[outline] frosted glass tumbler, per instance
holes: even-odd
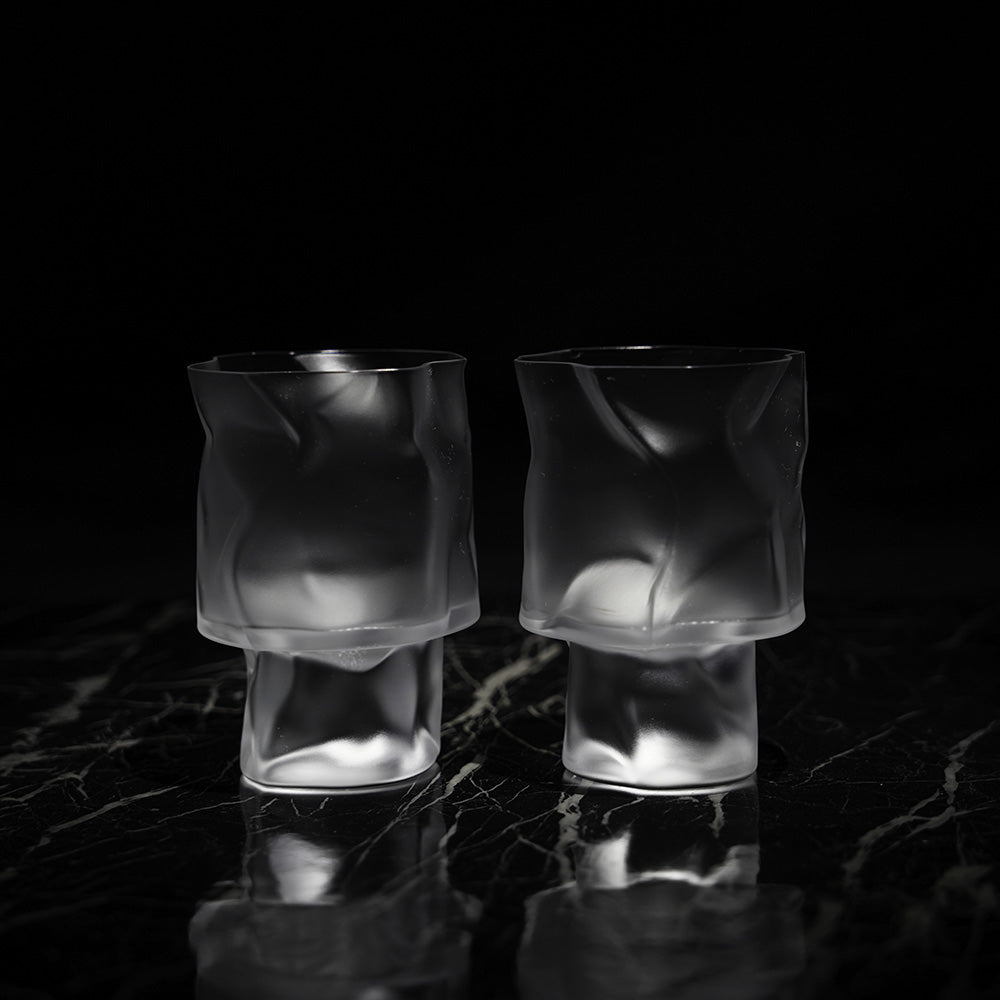
[[[800,485],[807,440],[805,356],[797,350],[686,346],[651,346],[565,350],[519,357],[515,364],[532,445],[524,503],[524,562],[520,621],[527,630],[567,641],[570,657],[563,761],[570,771],[593,779],[632,786],[671,787],[732,782],[753,773],[758,756],[754,641],[788,632],[803,622],[804,524]]]
[[[433,763],[439,750],[442,636],[471,625],[480,614],[472,524],[471,456],[464,381],[464,357],[432,351],[325,350],[313,352],[262,352],[221,356],[189,367],[190,383],[206,435],[198,493],[197,568],[198,628],[208,638],[244,649],[249,672],[241,757],[243,774],[260,784],[293,787],[342,787],[394,781],[420,773]]]

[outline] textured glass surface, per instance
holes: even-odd
[[[656,786],[734,780],[754,771],[756,756],[753,640],[789,632],[803,621],[804,522],[800,483],[807,442],[805,359],[800,351],[773,349],[667,346],[568,350],[519,358],[515,363],[532,449],[524,501],[524,565],[520,621],[528,630],[568,641],[572,647],[564,758],[569,769],[600,780]],[[601,710],[589,691],[600,677],[608,681],[606,723],[595,724]]]
[[[434,762],[439,748],[442,636],[472,624],[480,614],[472,526],[471,459],[464,384],[464,359],[456,355],[418,351],[323,351],[308,353],[271,352],[224,356],[189,368],[191,386],[206,433],[198,496],[197,602],[199,630],[209,638],[245,649],[249,683],[240,760],[244,775],[258,783],[288,788],[347,787],[399,780],[421,772]]]
[[[757,723],[754,642],[717,646],[670,647],[638,654],[599,650],[571,642],[564,764],[573,773],[603,777],[632,786],[689,786],[727,782],[754,772],[757,761]]]
[[[802,622],[803,515],[799,488],[806,441],[804,356],[795,352],[677,348],[569,351],[518,359],[516,364],[533,450],[524,499],[525,560],[521,621],[531,631],[619,648],[650,649],[666,644],[758,638],[787,631]]]
[[[310,354],[270,353],[227,356],[189,368],[191,385],[206,434],[198,497],[198,612],[200,629],[207,637],[244,648],[310,650],[400,645],[425,641],[473,624],[479,612],[472,525],[471,460],[462,357],[434,352],[323,351]]]
[[[362,785],[393,781],[421,773],[435,762],[440,744],[443,639],[397,648],[318,652],[246,651],[248,681],[240,767],[246,777],[263,784],[290,787]]]

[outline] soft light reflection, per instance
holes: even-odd
[[[802,893],[795,887],[759,884],[758,803],[755,783],[747,781],[729,790],[700,794],[642,796],[590,782],[569,782],[579,794],[579,821],[567,832],[563,846],[574,860],[570,878],[563,885],[540,892],[527,900],[525,928],[518,954],[519,1000],[634,1000],[643,997],[677,1000],[757,1000],[784,995],[804,967],[804,944],[800,914]]]
[[[329,891],[335,875],[341,862],[333,851],[311,842],[293,833],[278,833],[267,846],[270,867],[275,877],[279,897],[283,902],[308,904],[322,901]]]
[[[595,561],[580,571],[568,587],[558,612],[560,616],[589,621],[597,625],[634,629],[640,634],[671,622],[684,597],[684,591],[672,585],[672,568],[639,559],[621,558]]]
[[[287,794],[255,790],[250,782],[243,782],[247,834],[241,890],[201,904],[190,924],[190,942],[197,956],[199,997],[282,1000],[329,997],[375,1000],[406,997],[465,997],[471,928],[478,917],[478,902],[451,889],[443,848],[447,829],[439,806],[444,794],[438,773],[412,781],[333,794]]]

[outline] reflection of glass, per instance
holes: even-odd
[[[436,776],[408,783],[323,796],[262,793],[246,785],[244,803],[247,837],[244,865],[245,890],[239,897],[202,903],[191,923],[190,939],[197,956],[199,995],[223,1000],[342,998],[447,998],[464,996],[468,967],[469,926],[475,915],[474,903],[450,890],[441,846],[446,826],[436,803],[441,797],[441,782]]]
[[[736,1000],[782,996],[805,965],[799,890],[788,886],[758,885],[757,792],[752,781],[715,794],[642,798],[578,781],[580,818],[570,849],[575,871],[575,880],[527,900],[526,925],[518,956],[518,978],[521,1000],[608,1000],[669,997],[673,1000],[732,998]]]
[[[804,528],[800,489],[806,445],[805,361],[799,351],[739,348],[641,347],[571,350],[520,357],[515,364],[533,448],[524,504],[525,558],[520,621],[528,630],[567,641],[570,660],[564,763],[577,774],[614,783],[662,788],[720,783],[744,778],[756,769],[757,737],[754,642],[795,629],[804,619],[802,579]]]
[[[289,787],[342,787],[400,780],[430,767],[437,755],[440,737],[442,636],[473,624],[479,611],[472,529],[471,463],[464,383],[464,359],[454,354],[417,351],[324,351],[312,353],[270,352],[224,356],[189,367],[190,382],[206,434],[198,501],[198,625],[206,637],[244,649],[248,668],[248,696],[241,759],[244,775],[261,784]]]

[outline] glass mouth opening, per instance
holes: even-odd
[[[519,364],[565,364],[599,368],[661,368],[670,369],[736,367],[782,363],[804,353],[796,349],[749,347],[683,345],[630,345],[599,347],[571,348],[520,356],[515,360]]]
[[[273,351],[259,351],[218,355],[210,360],[190,365],[189,370],[224,373],[293,374],[307,372],[381,372],[414,369],[433,364],[464,362],[465,357],[445,350],[381,349],[337,349]]]

